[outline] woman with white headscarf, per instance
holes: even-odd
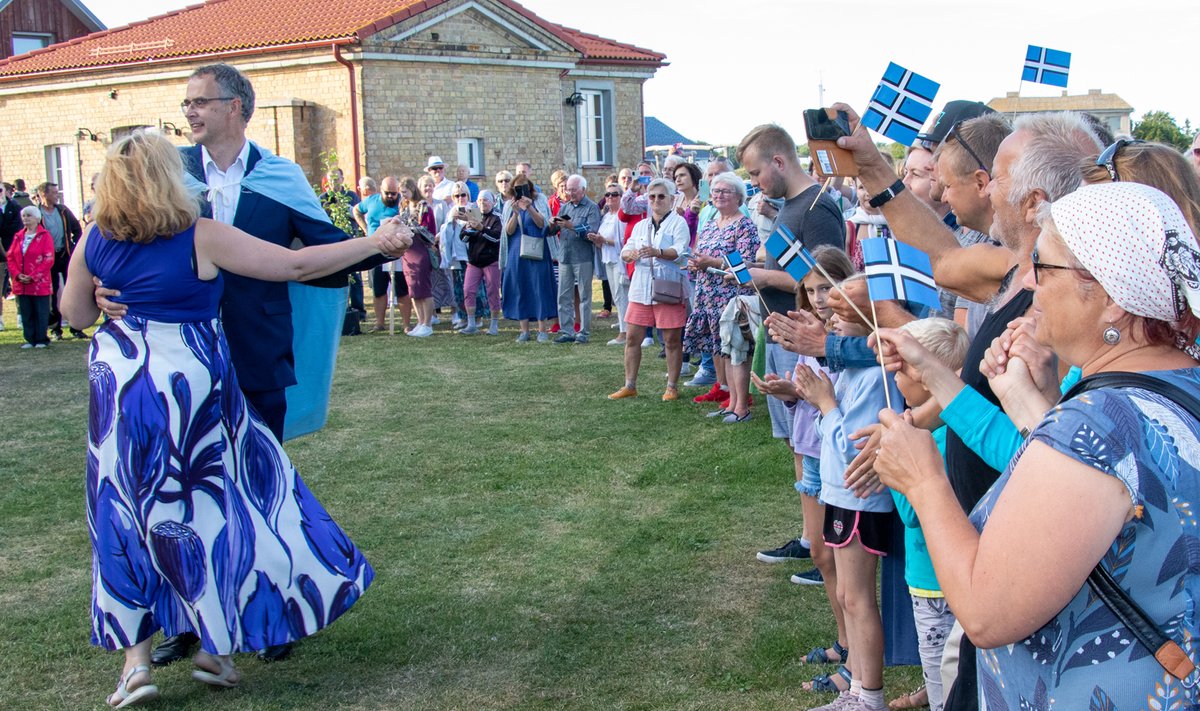
[[[1200,540],[1196,536],[1200,488],[1200,426],[1189,402],[1200,389],[1196,341],[1200,328],[1200,246],[1179,208],[1164,193],[1143,184],[1119,182],[1086,186],[1044,208],[1026,287],[1034,291],[1035,337],[1062,360],[1081,369],[1083,378],[1030,432],[1003,475],[967,518],[951,490],[931,438],[898,416],[880,413],[885,430],[875,467],[883,482],[910,498],[925,530],[938,578],[951,608],[978,649],[980,694],[990,708],[1012,708],[1051,699],[1098,708],[1187,707],[1200,703],[1195,602],[1200,596]],[[1090,578],[1106,575],[1176,648],[1147,650],[1144,635],[1122,622],[1107,599],[1092,592]],[[1038,387],[1021,357],[1011,357],[992,377],[992,387],[1002,399],[1032,398]],[[907,362],[921,357],[907,337],[884,329],[880,351],[892,370],[921,373]]]

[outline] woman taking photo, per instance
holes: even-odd
[[[529,342],[530,320],[538,321],[537,342],[549,342],[549,320],[557,314],[557,297],[546,230],[548,224],[546,199],[536,192],[533,197],[525,196],[513,199],[506,208],[507,219],[503,231],[507,238],[507,252],[502,254],[502,305],[505,318],[520,321],[520,332],[515,342]],[[533,186],[525,175],[517,175],[513,182],[513,190],[530,190]],[[523,251],[522,241],[528,245]]]
[[[749,374],[731,380],[728,365],[730,359],[721,357],[720,319],[728,303],[738,295],[754,295],[754,288],[727,281],[723,275],[707,273],[707,269],[727,270],[726,254],[739,251],[745,264],[753,263],[759,247],[758,231],[752,220],[741,213],[740,208],[746,197],[745,182],[735,174],[726,172],[714,177],[711,188],[712,203],[718,215],[705,224],[700,233],[695,250],[687,262],[696,289],[693,308],[684,331],[684,351],[693,354],[712,354],[717,381],[709,392],[696,398],[695,402],[719,402],[727,398],[738,405],[725,414],[734,414],[735,418],[749,418]],[[691,163],[676,167],[676,176],[683,176]],[[731,399],[731,390],[737,391]]]
[[[240,679],[230,654],[287,643],[318,631],[349,609],[371,583],[374,570],[302,482],[275,437],[241,395],[218,314],[223,270],[262,280],[299,281],[333,273],[377,253],[399,256],[411,237],[397,221],[388,221],[370,237],[296,250],[282,248],[210,219],[197,219],[199,204],[184,186],[182,163],[177,149],[161,135],[139,131],[113,145],[97,182],[94,227],[82,238],[71,260],[61,308],[72,324],[93,324],[101,312],[95,303],[93,276],[119,291],[128,315],[108,321],[96,331],[89,354],[90,399],[86,477],[88,527],[93,549],[92,642],[107,649],[124,649],[125,663],[116,691],[106,699],[111,706],[129,707],[158,697],[149,670],[150,638],[160,627],[168,636],[192,631],[200,636],[202,649],[194,659],[194,679],[218,687],[235,687]]]
[[[629,301],[626,318],[628,332],[625,347],[625,385],[610,395],[608,399],[622,399],[637,396],[636,383],[642,355],[642,342],[648,327],[655,327],[661,331],[666,351],[667,369],[667,387],[662,397],[665,402],[678,399],[677,383],[682,363],[682,330],[686,320],[686,305],[690,290],[683,268],[687,263],[690,239],[686,223],[673,209],[674,183],[662,178],[650,181],[646,196],[650,210],[647,218],[638,223],[621,254],[622,260],[635,265],[630,284]]]
[[[1031,432],[1005,472],[967,519],[951,492],[930,437],[897,416],[883,415],[884,435],[875,468],[884,483],[906,494],[919,516],[942,589],[966,633],[978,649],[979,688],[990,706],[1015,708],[1029,698],[1104,699],[1104,708],[1187,707],[1198,703],[1195,670],[1181,680],[1167,672],[1085,581],[1098,565],[1196,663],[1193,641],[1200,631],[1191,609],[1200,590],[1190,552],[1196,527],[1193,512],[1200,503],[1200,479],[1195,452],[1200,445],[1200,422],[1179,403],[1200,388],[1195,339],[1200,330],[1200,295],[1195,276],[1200,270],[1200,246],[1178,207],[1163,193],[1146,185],[1120,182],[1085,186],[1041,210],[1039,235],[1024,286],[1034,291],[1035,338],[1084,376]],[[1042,391],[1022,358],[1014,357],[990,381],[1005,402],[1038,398]],[[881,330],[881,356],[895,369],[923,378],[923,370],[906,365],[922,356],[909,337]],[[1128,386],[1133,373],[1151,377],[1151,385]],[[1091,378],[1108,374],[1118,382],[1101,383]]]

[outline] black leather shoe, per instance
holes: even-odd
[[[79,339],[87,340],[89,338],[87,334],[81,330],[73,328],[69,329],[71,334],[74,338]]]
[[[155,666],[164,666],[188,657],[193,646],[198,643],[199,639],[194,633],[184,633],[179,635],[166,638],[163,642],[154,649],[151,655],[151,663]]]
[[[259,651],[255,654],[259,659],[265,662],[271,662],[282,661],[291,655],[292,649],[292,644],[287,644],[270,646]]]

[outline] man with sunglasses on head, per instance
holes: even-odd
[[[229,224],[265,241],[287,248],[297,239],[306,246],[338,242],[351,238],[331,223],[299,165],[274,155],[247,139],[246,129],[255,107],[255,92],[250,82],[237,68],[223,63],[198,67],[189,78],[181,108],[191,130],[194,146],[180,148],[187,186],[195,190],[201,202],[201,216]],[[226,272],[220,308],[232,362],[243,394],[278,440],[283,442],[288,400],[285,392],[290,386],[302,385],[314,401],[320,399],[322,383],[297,383],[293,311],[305,305],[291,301],[288,283],[266,282]],[[168,638],[151,655],[152,664],[163,665],[185,658],[199,639],[195,634],[185,633]],[[334,287],[346,286],[348,273],[366,270],[391,259],[381,255],[307,285]],[[96,288],[97,305],[111,318],[123,318],[127,310],[114,289]],[[265,661],[281,660],[290,654],[291,644],[279,644],[259,650],[258,656]],[[328,357],[327,352],[301,355],[314,363]],[[340,331],[344,305],[330,325]],[[311,319],[302,317],[296,323],[309,329]],[[315,335],[303,343],[321,340]]]

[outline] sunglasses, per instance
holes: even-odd
[[[607,198],[618,198],[620,197],[620,193],[616,192],[607,192],[603,195]]]
[[[1121,148],[1127,145],[1144,143],[1145,141],[1138,139],[1129,139],[1121,138],[1106,148],[1099,156],[1096,161],[1095,165],[1105,167],[1113,182],[1121,182],[1116,165],[1116,161],[1117,155]]]
[[[980,169],[988,175],[990,180],[992,176],[990,170],[985,164],[979,156],[964,139],[959,129],[962,123],[961,121],[952,126],[947,137],[953,137],[959,144],[971,157],[977,164]]]
[[[496,181],[498,182],[496,183],[511,183],[513,179],[500,179]]]
[[[456,199],[458,198],[469,197],[469,194],[453,194],[452,197]]]
[[[1081,268],[1062,265],[1058,265],[1043,263],[1039,262],[1039,253],[1036,248],[1032,254],[1032,264],[1035,280],[1035,284],[1040,284],[1040,272],[1043,270],[1051,270],[1074,271],[1087,272],[1088,270]]]

